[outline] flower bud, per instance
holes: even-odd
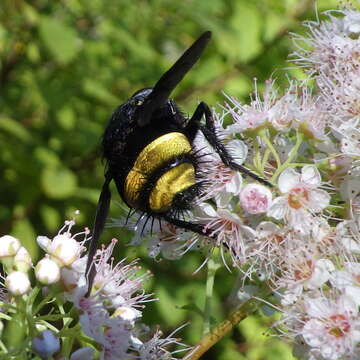
[[[89,359],[93,359],[94,351],[95,351],[93,348],[89,347],[84,347],[77,350],[70,356],[70,360],[78,360]]]
[[[11,257],[15,255],[21,246],[20,241],[14,237],[9,235],[5,235],[5,236],[0,237],[0,258],[9,257]]]
[[[45,251],[47,251],[49,246],[51,245],[51,241],[48,237],[44,236],[38,236],[36,240],[39,246]]]
[[[266,212],[270,206],[272,201],[272,194],[269,189],[262,185],[256,184],[247,184],[243,189],[240,194],[240,200],[242,208],[249,214],[260,214]]]
[[[47,250],[48,253],[52,256],[58,261],[60,266],[67,266],[71,265],[74,261],[78,259],[79,257],[81,246],[79,242],[72,238],[64,234],[55,236]]]
[[[38,262],[35,268],[35,275],[38,281],[44,284],[49,285],[58,282],[60,278],[60,269],[57,263],[54,261],[48,258],[44,258]]]
[[[22,295],[26,293],[31,289],[31,285],[28,277],[26,273],[19,271],[13,271],[6,277],[5,281],[5,285],[11,294],[16,295]]]
[[[31,258],[29,252],[24,247],[20,247],[14,258],[14,269],[19,271],[26,272],[31,268],[32,264]]]
[[[39,355],[42,359],[47,359],[52,356],[57,352],[60,350],[60,341],[58,337],[51,331],[49,330],[45,330],[36,336],[32,341],[32,347],[33,351]]]

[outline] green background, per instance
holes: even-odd
[[[253,86],[253,79],[257,77],[259,88],[271,76],[278,79],[278,84],[285,87],[288,81],[286,77],[302,77],[302,73],[286,60],[293,47],[287,32],[303,32],[301,21],[315,18],[315,6],[312,1],[249,0],[138,0],[76,0],[46,1],[0,0],[0,234],[16,235],[30,251],[34,259],[40,255],[35,242],[36,235],[54,236],[65,219],[72,218],[77,208],[82,213],[77,218],[77,230],[87,226],[91,227],[103,178],[103,165],[100,159],[99,147],[101,135],[114,108],[139,89],[153,85],[160,76],[203,31],[212,30],[213,38],[197,66],[187,76],[173,94],[179,105],[190,115],[199,101],[204,100],[214,107],[224,101],[223,91],[248,102]],[[145,268],[151,269],[154,275],[147,288],[161,301],[147,305],[143,319],[153,326],[158,323],[166,333],[191,319],[191,324],[180,333],[186,343],[195,344],[201,335],[201,316],[194,311],[185,310],[180,307],[202,308],[206,271],[191,275],[203,260],[202,254],[189,254],[176,263],[165,260],[156,262],[146,257],[146,249],[136,249],[122,246],[130,236],[117,229],[106,230],[102,238],[107,242],[114,236],[120,239],[119,256],[140,257]],[[233,332],[206,354],[205,359],[292,359],[290,347],[264,334],[273,319],[255,316],[241,323]],[[222,321],[225,311],[224,304],[234,282],[234,275],[225,270],[216,276],[214,299],[214,317],[216,322]],[[337,6],[337,2],[319,0],[316,7],[319,12]],[[112,217],[121,212],[116,204],[120,199],[113,187]],[[7,328],[7,338],[16,343],[16,336]]]

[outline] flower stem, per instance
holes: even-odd
[[[204,335],[210,332],[210,322],[211,318],[212,302],[213,288],[216,271],[220,268],[219,258],[217,249],[215,249],[213,255],[209,260],[207,264],[207,269],[206,292],[205,297],[204,314],[203,335]]]
[[[297,131],[296,136],[296,142],[294,146],[290,151],[287,159],[282,165],[278,167],[271,179],[271,183],[275,181],[282,171],[289,167],[291,167],[291,161],[297,156],[299,148],[302,143],[303,139],[303,135],[301,132]]]
[[[209,333],[204,336],[200,341],[182,360],[196,360],[200,358],[206,351],[219,341],[235,326],[241,321],[246,318],[249,314],[253,313],[257,308],[258,303],[256,299],[250,299],[242,305],[240,309],[230,314],[228,318],[221,323]]]
[[[265,130],[263,130],[260,132],[260,136],[263,141],[274,157],[278,168],[281,167],[281,160],[277,152],[272,143],[269,139]]]

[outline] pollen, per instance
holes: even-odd
[[[346,335],[350,330],[350,326],[349,322],[346,317],[342,314],[331,315],[330,319],[332,323],[331,326],[329,326],[328,330],[329,334],[337,338],[340,338]]]
[[[288,203],[290,207],[297,210],[303,207],[305,203],[309,201],[309,194],[308,190],[302,187],[299,187],[292,189],[288,196]]]

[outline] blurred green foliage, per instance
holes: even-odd
[[[152,85],[203,30],[213,30],[213,40],[198,64],[175,91],[174,98],[190,114],[199,100],[204,100],[213,106],[223,101],[222,90],[246,101],[253,87],[253,78],[257,77],[259,86],[270,76],[278,78],[280,86],[287,83],[286,76],[302,76],[297,68],[285,71],[287,56],[291,51],[291,41],[287,35],[289,31],[301,32],[300,24],[302,20],[315,18],[315,6],[312,1],[302,0],[185,0],[181,1],[159,0],[61,0],[57,1],[37,0],[1,0],[0,7],[0,234],[9,233],[19,237],[35,258],[39,255],[34,238],[40,234],[54,235],[65,219],[73,216],[75,210],[79,209],[81,214],[77,219],[79,226],[91,226],[103,177],[103,166],[99,157],[99,145],[102,132],[113,109],[138,89]],[[145,314],[145,320],[152,324],[160,324],[166,332],[191,318],[192,322],[182,333],[186,342],[195,343],[201,335],[201,318],[196,312],[182,309],[202,308],[205,271],[191,275],[203,260],[198,254],[189,254],[178,262],[161,261],[157,263],[145,257],[146,251],[121,247],[121,256],[141,256],[145,265],[153,271],[152,290],[162,301],[151,304]],[[291,359],[290,350],[284,345],[274,340],[266,340],[262,334],[269,324],[269,319],[249,318],[207,354],[206,359]],[[214,316],[219,322],[225,313],[224,301],[231,288],[234,275],[225,271],[218,274],[214,297]],[[337,6],[336,1],[317,0],[318,11]],[[127,237],[114,229],[105,231],[104,239],[110,240],[111,236]],[[113,205],[110,215],[114,216],[120,211]],[[113,188],[113,199],[120,200]]]

